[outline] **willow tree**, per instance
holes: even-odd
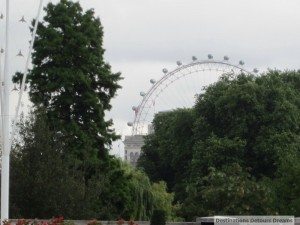
[[[97,158],[104,159],[108,157],[108,147],[117,136],[111,127],[114,122],[105,119],[105,111],[111,109],[110,101],[116,95],[116,91],[120,88],[118,82],[121,78],[119,73],[112,73],[110,65],[104,61],[104,50],[102,46],[103,40],[103,29],[101,24],[99,18],[95,17],[93,10],[83,11],[79,3],[75,3],[68,0],[62,0],[57,4],[49,3],[44,9],[46,14],[39,25],[34,46],[34,52],[32,58],[32,63],[33,67],[29,72],[27,79],[30,99],[36,107],[42,107],[46,109],[47,119],[52,129],[62,134],[62,141],[65,145],[64,151],[70,156],[86,163],[90,163],[94,164]],[[14,77],[14,82],[18,82],[23,75],[19,74]]]

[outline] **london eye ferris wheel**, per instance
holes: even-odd
[[[196,96],[204,92],[207,86],[217,81],[219,77],[225,74],[229,74],[236,75],[241,73],[248,74],[254,74],[258,72],[256,68],[250,72],[244,68],[244,63],[241,59],[237,64],[229,63],[229,56],[224,56],[222,60],[215,60],[211,54],[208,54],[208,58],[204,60],[199,60],[194,55],[191,62],[184,64],[180,61],[176,61],[177,67],[169,72],[165,67],[162,71],[164,75],[158,80],[150,79],[151,86],[147,92],[143,91],[140,92],[142,99],[138,105],[132,107],[134,114],[134,118],[132,122],[128,122],[127,124],[132,127],[132,136],[137,135],[144,135],[148,134],[154,115],[159,112],[173,110],[177,108],[189,108],[193,106]]]

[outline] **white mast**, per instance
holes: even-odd
[[[1,221],[2,223],[5,219],[9,219],[9,172],[10,156],[11,144],[14,135],[15,125],[17,118],[21,101],[22,95],[24,90],[26,77],[32,50],[35,38],[36,31],[38,26],[39,17],[43,2],[43,0],[40,0],[40,3],[34,26],[34,30],[32,34],[32,38],[29,52],[25,67],[24,72],[21,89],[18,102],[17,111],[15,117],[13,129],[11,137],[9,137],[10,127],[9,109],[10,79],[11,79],[9,71],[9,51],[10,53],[9,38],[10,33],[9,26],[9,0],[6,0],[6,13],[5,48],[5,52],[4,75],[3,80],[1,78],[1,82],[4,80],[3,84],[3,92],[1,92],[1,96],[2,130],[2,147],[2,153],[1,186]]]
[[[10,159],[9,157],[10,153],[9,132],[9,125],[10,121],[9,116],[9,85],[10,81],[9,72],[9,55],[10,49],[9,36],[10,32],[9,27],[9,16],[10,18],[9,11],[9,0],[6,0],[6,17],[5,40],[5,48],[4,77],[3,90],[4,88],[2,103],[1,101],[2,115],[2,139],[3,147],[2,151],[1,180],[1,222],[9,218],[9,163]]]

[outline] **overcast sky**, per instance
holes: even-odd
[[[120,84],[124,87],[118,93],[117,97],[112,101],[113,110],[107,115],[114,120],[117,133],[124,135],[130,135],[131,130],[127,125],[127,121],[133,121],[134,114],[130,107],[139,105],[142,99],[139,95],[139,91],[147,91],[150,87],[149,79],[153,78],[157,80],[163,75],[162,68],[175,69],[177,60],[181,60],[185,64],[191,62],[191,57],[196,55],[198,59],[206,59],[209,53],[213,55],[215,59],[222,59],[224,55],[229,55],[231,64],[237,64],[241,58],[245,63],[244,68],[250,70],[256,67],[261,71],[265,71],[269,68],[286,69],[299,69],[300,51],[300,0],[294,0],[176,0],[79,0],[84,9],[94,8],[96,16],[99,16],[104,28],[104,48],[106,49],[105,58],[110,64],[114,72],[121,72],[124,79]],[[29,34],[28,29],[28,24],[17,22],[24,15],[28,22],[36,15],[39,1],[35,0],[11,0],[11,51],[12,71],[16,69],[22,70],[26,56],[21,59],[15,57],[20,48],[25,56],[28,49]],[[1,47],[4,47],[4,23],[2,19],[0,23]],[[5,0],[0,0],[0,13],[5,14]],[[122,144],[119,150],[116,146],[114,152],[123,155]],[[49,1],[44,1],[45,6]]]

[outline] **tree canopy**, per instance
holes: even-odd
[[[116,95],[116,91],[120,88],[118,82],[121,78],[119,73],[112,73],[110,65],[103,60],[104,50],[102,46],[103,42],[103,28],[99,19],[95,17],[93,10],[88,10],[84,12],[79,4],[66,0],[62,0],[57,4],[49,3],[45,9],[46,14],[43,19],[43,22],[39,23],[35,41],[33,48],[32,63],[33,67],[29,72],[27,79],[29,87],[29,95],[30,99],[35,106],[44,107],[46,111],[48,121],[52,129],[61,132],[64,138],[69,140],[68,149],[75,157],[87,161],[91,158],[100,156],[101,158],[108,156],[108,147],[117,137],[112,127],[112,120],[105,120],[105,111],[111,109],[110,100]],[[19,81],[23,74],[17,74],[14,78],[15,82]]]
[[[15,142],[11,156],[11,179],[10,215],[14,218],[50,218],[54,216],[62,215],[67,219],[86,219],[95,218],[103,220],[116,220],[122,218],[128,220],[132,219],[139,220],[148,220],[150,219],[154,209],[163,209],[170,220],[178,219],[174,212],[179,208],[172,205],[174,195],[167,192],[165,182],[151,183],[147,175],[143,172],[132,167],[127,163],[113,157],[105,163],[105,167],[97,167],[95,172],[87,181],[79,160],[66,160],[63,149],[64,145],[57,141],[60,134],[50,130],[46,120],[44,110],[40,109],[31,113],[29,118],[23,118],[18,126],[19,130],[19,140]]]
[[[166,192],[165,183],[152,184],[146,174],[141,171],[131,168],[119,159],[108,154],[111,143],[118,137],[112,127],[114,121],[105,119],[105,112],[112,107],[110,102],[120,87],[118,83],[121,78],[120,73],[113,73],[109,64],[104,61],[103,37],[103,29],[99,19],[95,17],[93,10],[83,11],[79,4],[68,0],[60,0],[57,4],[49,3],[45,9],[45,14],[43,22],[39,23],[32,60],[33,68],[29,71],[27,79],[29,97],[34,106],[28,118],[22,118],[18,125],[19,133],[18,138],[14,144],[11,159],[10,214],[12,218],[49,218],[62,215],[68,219],[88,219],[95,218],[103,220],[116,220],[122,218],[127,219],[146,220],[150,218],[153,211],[160,203],[170,219],[174,218],[174,210],[172,205],[173,195]],[[23,75],[19,72],[13,77],[13,82],[20,82]]]
[[[154,120],[155,132],[147,137],[139,163],[152,180],[166,180],[179,202],[183,204],[182,213],[186,218],[191,219],[197,216],[206,216],[220,214],[240,215],[245,214],[269,214],[276,213],[300,215],[297,182],[297,175],[300,171],[299,166],[300,147],[299,143],[300,133],[299,127],[300,117],[300,72],[271,70],[260,76],[241,74],[237,76],[226,74],[219,79],[219,81],[205,88],[205,92],[198,97],[195,105],[182,120],[174,120],[183,110],[175,110],[166,114],[157,114]],[[174,183],[174,176],[179,177]],[[289,185],[296,188],[288,189]],[[159,162],[154,161],[159,157]],[[171,176],[165,175],[170,172]],[[183,188],[177,189],[178,185]],[[160,124],[156,122],[164,121]],[[284,202],[283,206],[280,202]]]
[[[122,201],[126,204],[123,194],[116,187],[114,177],[124,177],[120,164],[117,159],[109,155],[110,146],[118,137],[112,127],[114,121],[105,119],[105,112],[111,109],[110,102],[120,87],[118,83],[121,78],[120,73],[113,73],[109,64],[104,61],[103,36],[103,29],[99,18],[95,17],[93,10],[83,11],[79,3],[66,0],[61,0],[56,4],[50,3],[44,8],[45,14],[43,21],[39,23],[33,48],[32,63],[32,69],[28,71],[27,82],[29,97],[34,106],[29,119],[20,123],[20,135],[19,142],[15,146],[12,156],[12,181],[16,186],[12,186],[11,192],[13,205],[12,214],[30,218],[41,217],[45,218],[61,214],[68,218],[85,218],[100,217],[105,211],[104,204],[110,214],[106,214],[106,218],[112,218],[123,205],[114,206],[112,202]],[[24,74],[18,73],[13,77],[13,81],[19,84]],[[30,186],[34,186],[30,195],[25,192]],[[37,206],[28,206],[35,202]],[[106,192],[106,199],[101,195]],[[82,212],[83,207],[87,210]],[[102,206],[103,210],[99,210]]]

